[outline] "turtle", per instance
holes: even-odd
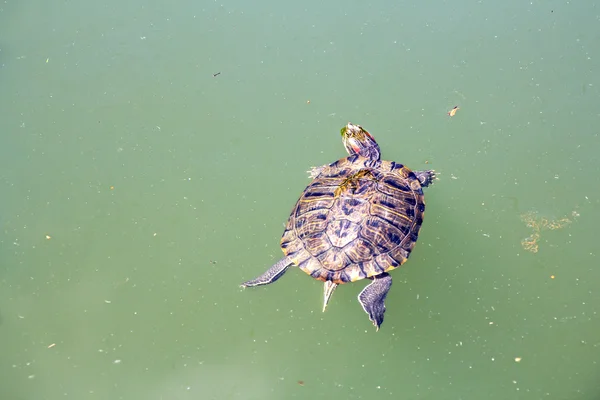
[[[416,243],[423,220],[425,206],[422,188],[429,186],[436,178],[435,170],[412,171],[402,164],[391,161],[381,161],[379,146],[372,135],[360,125],[349,123],[341,129],[342,142],[349,155],[328,165],[313,168],[309,173],[313,179],[300,196],[290,215],[280,242],[280,246],[285,256],[257,278],[242,283],[240,287],[251,287],[273,283],[277,280],[292,266],[296,266],[312,277],[324,282],[323,311],[325,311],[332,294],[338,285],[363,279],[372,280],[358,295],[359,302],[378,332],[384,318],[385,306],[384,301],[393,281],[388,272],[405,263]]]

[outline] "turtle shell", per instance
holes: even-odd
[[[320,173],[303,192],[292,211],[281,240],[281,248],[302,270],[316,279],[341,284],[375,276],[396,268],[405,263],[417,240],[425,209],[424,197],[420,182],[411,170],[399,163],[375,160],[354,155],[324,166]]]

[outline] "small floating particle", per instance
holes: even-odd
[[[447,114],[451,117],[453,117],[460,108],[457,106],[454,107],[454,108],[450,110]]]
[[[113,302],[110,300],[105,300],[103,301],[107,304],[111,304]]]
[[[551,279],[555,279],[555,275],[551,275],[550,277]]]
[[[429,161],[427,160],[425,160],[425,164],[429,164]]]
[[[297,382],[300,386],[304,386],[305,382],[302,380],[298,380]]]
[[[215,73],[214,72],[213,77],[216,77],[220,75],[222,73],[220,72],[216,72],[218,73]]]
[[[121,362],[121,360],[119,359],[117,359],[113,361],[113,364],[120,364]]]
[[[523,359],[520,357],[515,357],[514,361],[518,363],[519,362]]]
[[[49,240],[52,238],[50,235],[46,235],[45,237],[48,241]]]
[[[49,62],[49,58],[47,58],[46,61],[47,64]]]
[[[310,104],[310,100],[307,100],[306,104]]]
[[[46,347],[49,349],[54,347],[55,346],[57,345],[54,343],[51,344]]]

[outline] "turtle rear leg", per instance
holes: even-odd
[[[358,299],[362,307],[378,331],[384,319],[385,307],[384,301],[392,284],[392,279],[390,275],[386,273],[381,274],[373,277],[373,282],[366,286],[359,295]]]
[[[438,179],[436,176],[436,172],[433,170],[424,170],[422,171],[413,171],[420,183],[422,187],[426,187],[432,184],[434,180]]]
[[[286,272],[287,268],[293,264],[293,261],[289,257],[285,257],[279,261],[271,267],[264,273],[258,277],[254,279],[245,282],[240,285],[242,287],[250,287],[264,285],[269,284],[274,282],[278,279]]]

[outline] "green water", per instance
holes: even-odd
[[[600,107],[600,4],[593,2],[367,2],[119,2],[3,2],[0,11],[0,399],[488,399],[600,399],[600,303],[597,232],[600,215]],[[435,168],[442,178],[426,191],[427,213],[419,241],[408,264],[394,272],[383,329],[376,333],[356,299],[365,282],[338,287],[326,313],[321,313],[322,284],[295,268],[271,286],[242,290],[238,284],[259,274],[283,255],[277,245],[290,209],[308,181],[305,170],[345,156],[338,130],[349,121],[361,124],[376,136],[385,157],[416,169]],[[530,212],[549,221],[569,218],[559,229],[529,228],[520,215]],[[526,250],[520,241],[538,232],[537,253]],[[461,108],[452,119],[445,113],[457,104]]]

